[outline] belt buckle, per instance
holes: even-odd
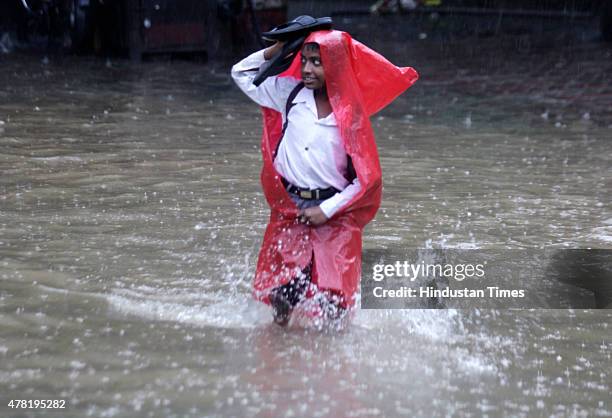
[[[300,193],[300,197],[304,199],[312,199],[312,192],[309,190],[301,190]]]

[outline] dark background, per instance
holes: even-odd
[[[529,36],[534,42],[563,38],[564,44],[569,39],[607,41],[612,40],[612,3],[604,0],[522,0],[514,1],[492,0],[418,0],[415,8],[405,8],[400,0],[352,0],[326,1],[320,0],[40,0],[7,0],[0,3],[0,32],[2,39],[0,50],[5,53],[22,50],[44,53],[67,53],[94,54],[109,57],[129,57],[136,61],[153,54],[214,59],[240,55],[263,45],[258,34],[298,15],[333,16],[336,28],[358,33],[366,42],[377,43],[387,39],[407,41],[429,37],[446,43],[468,38],[479,39],[506,35]]]

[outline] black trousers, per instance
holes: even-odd
[[[311,283],[311,276],[312,264],[309,264],[302,272],[301,274],[291,280],[286,284],[273,289],[273,291],[282,294],[290,304],[292,307],[294,306],[303,299]]]

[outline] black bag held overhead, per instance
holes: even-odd
[[[264,39],[276,41],[286,42],[282,50],[260,66],[259,70],[253,81],[254,86],[259,86],[267,77],[279,74],[288,69],[309,33],[319,30],[332,29],[332,19],[328,17],[318,18],[314,18],[310,16],[304,15],[262,34]]]
[[[290,42],[286,43],[281,51],[275,55],[269,60],[263,63],[260,67],[257,74],[253,80],[254,86],[259,86],[267,77],[279,74],[289,68],[295,56],[299,51],[306,37],[305,35]]]

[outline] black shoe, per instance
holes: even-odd
[[[269,297],[270,303],[273,309],[273,315],[275,323],[281,326],[286,326],[289,322],[292,311],[292,307],[287,298],[280,292],[272,291]]]
[[[289,42],[300,37],[305,37],[310,33],[315,31],[332,29],[333,22],[331,17],[314,18],[307,15],[302,15],[288,22],[278,26],[269,31],[262,33],[262,37],[267,40]]]

